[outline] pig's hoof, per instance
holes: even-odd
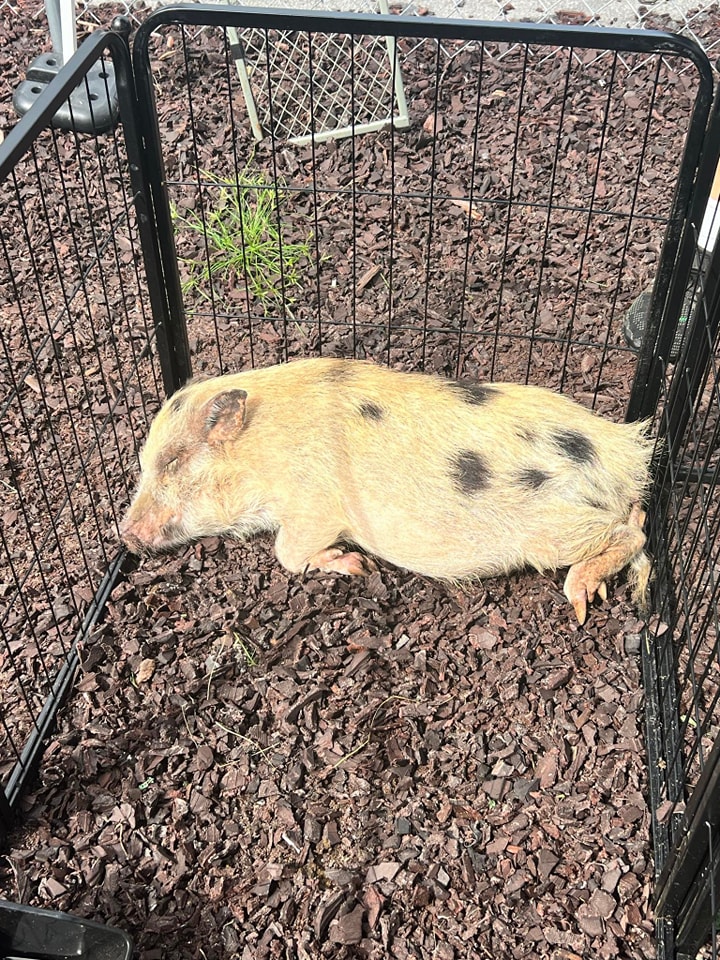
[[[345,552],[340,548],[328,548],[313,556],[308,562],[307,569],[317,569],[327,572],[335,572],[353,576],[366,576],[372,573],[377,569],[372,559],[357,552]]]
[[[593,600],[596,594],[603,600],[607,600],[607,586],[605,582],[589,575],[589,570],[581,564],[570,568],[564,584],[564,593],[573,606],[578,620],[581,625],[586,621],[588,604]]]

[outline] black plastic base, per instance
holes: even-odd
[[[76,88],[69,98],[54,115],[52,123],[57,128],[87,133],[101,133],[115,126],[119,113],[119,107],[113,63],[102,61],[95,64],[87,75],[86,81]],[[18,85],[13,96],[13,106],[17,114],[22,116],[29,111],[45,88],[61,69],[60,59],[56,54],[48,53],[36,58],[29,66],[25,80]]]
[[[67,960],[72,957],[81,960],[132,960],[132,939],[122,931],[98,923],[70,916],[66,914],[0,901],[0,956],[9,960]]]
[[[622,327],[623,334],[626,342],[633,352],[639,353],[643,344],[652,297],[652,288],[648,288],[635,299],[625,314]],[[690,287],[691,292],[687,295],[683,304],[683,312],[678,322],[669,358],[670,362],[676,362],[681,349],[688,321],[695,304],[692,294],[696,281]]]

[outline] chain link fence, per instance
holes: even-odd
[[[581,24],[611,27],[661,29],[687,36],[699,43],[713,64],[720,56],[720,2],[691,4],[691,0],[661,0],[645,3],[628,0],[426,0],[401,0],[388,6],[393,13],[422,16],[428,14],[451,18]],[[69,58],[67,23],[72,21],[62,0],[0,0],[0,17],[18,32],[24,20],[38,47],[29,49],[33,56],[47,51],[61,52],[63,59]],[[380,128],[389,120],[385,107],[388,88],[395,88],[395,123],[400,129],[408,123],[402,88],[402,63],[379,37],[368,52],[366,92],[363,115],[368,114],[358,131]],[[266,60],[265,42],[259,34],[231,39],[238,51],[236,62],[256,139],[261,139],[271,120],[262,114],[264,97],[261,76]],[[117,14],[128,17],[133,29],[140,25],[151,10],[160,5],[163,0],[79,0],[75,4],[75,26],[79,40],[96,29],[108,26]],[[265,0],[265,6],[375,13],[388,11],[387,0]],[[328,91],[322,105],[325,117],[317,128],[336,137],[347,123],[348,106]],[[287,103],[283,123],[272,122],[276,130],[299,142],[307,136],[307,119],[302,104]],[[337,50],[333,59],[332,37],[324,54],[333,69],[347,61],[347,51]],[[11,72],[25,70],[27,64],[10,55]],[[442,51],[448,60],[459,53],[461,45]],[[284,43],[297,44],[297,38],[285,36]],[[495,51],[499,60],[512,51]],[[8,89],[13,80],[6,74]],[[61,31],[60,17],[65,25]]]
[[[696,4],[689,0],[662,0],[637,3],[632,0],[426,0],[405,0],[390,7],[394,12],[422,15],[427,14],[449,17],[495,20],[590,24],[615,27],[664,29],[683,34],[698,41],[712,61],[720,55],[720,6],[717,2]],[[115,14],[127,15],[136,27],[157,3],[149,3],[144,0],[80,0],[75,6],[79,34],[107,25]],[[372,0],[335,0],[327,4],[319,0],[302,0],[301,4],[287,0],[265,0],[265,6],[288,7],[297,6],[306,9],[326,9],[365,12],[377,10]],[[42,3],[30,4],[23,0],[0,0],[0,18],[21,18],[36,23],[42,11]]]

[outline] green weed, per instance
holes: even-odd
[[[245,641],[236,631],[233,634],[235,649],[242,655],[244,662],[247,667],[256,667],[258,662],[256,652],[249,640]]]
[[[205,196],[214,195],[215,202],[198,209],[182,213],[174,203],[171,208],[176,229],[188,231],[199,239],[199,257],[179,258],[187,273],[182,285],[184,295],[195,294],[206,300],[223,300],[234,287],[236,292],[233,297],[244,296],[246,282],[249,296],[259,302],[265,311],[281,303],[284,293],[286,302],[293,302],[289,291],[300,284],[302,263],[310,256],[309,241],[291,242],[279,227],[278,205],[283,199],[283,191],[269,184],[261,172],[252,174],[245,170],[236,183],[204,173],[205,178],[217,186],[217,191],[206,191]]]

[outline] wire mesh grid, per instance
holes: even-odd
[[[136,449],[133,425],[139,436],[147,421],[145,391],[159,389],[148,347],[153,337],[140,263],[125,147],[120,133],[96,137],[50,130],[40,134],[0,186],[5,216],[0,233],[0,367],[2,381],[0,469],[3,489],[0,548],[3,577],[3,617],[0,626],[0,775],[9,801],[15,801],[19,782],[35,759],[33,734],[46,735],[52,715],[72,679],[77,637],[88,629],[98,611],[96,601],[101,585],[117,572],[116,503],[128,499],[127,463]]]
[[[669,520],[668,553],[672,582],[678,585],[677,610],[670,610],[671,597],[665,599],[658,621],[653,624],[653,638],[672,663],[677,655],[677,691],[668,688],[664,708],[668,713],[677,706],[680,713],[680,737],[667,759],[668,769],[672,771],[677,763],[682,771],[678,781],[679,793],[664,796],[672,805],[664,810],[667,816],[674,812],[683,813],[686,790],[691,792],[704,768],[706,757],[720,730],[718,723],[718,595],[717,570],[720,533],[716,487],[718,477],[717,440],[702,434],[699,426],[689,432],[684,452],[685,460],[679,467],[669,468],[676,493],[668,507]],[[697,410],[703,417],[715,417],[717,382],[701,400]],[[698,470],[708,471],[701,479]],[[711,422],[706,425],[712,431],[716,429]],[[669,620],[676,631],[668,630]]]
[[[403,364],[409,351],[431,370],[483,379],[532,379],[573,393],[601,411],[623,415],[635,360],[623,341],[623,319],[634,298],[658,272],[657,250],[670,219],[657,214],[670,209],[674,185],[660,170],[664,160],[681,155],[685,134],[675,127],[676,143],[657,149],[667,130],[653,129],[659,116],[688,116],[687,108],[663,99],[679,72],[663,55],[634,64],[626,53],[598,60],[592,52],[535,49],[532,44],[502,48],[464,41],[422,44],[412,39],[413,56],[404,59],[410,102],[424,101],[424,135],[410,143],[380,137],[372,157],[351,139],[345,155],[321,144],[291,152],[273,137],[257,148],[252,162],[275,191],[282,244],[307,240],[302,270],[269,310],[213,274],[207,226],[217,206],[218,185],[204,175],[212,160],[191,128],[192,151],[167,143],[163,149],[172,173],[167,186],[176,205],[199,213],[194,239],[177,223],[177,244],[187,264],[206,258],[206,295],[186,283],[186,307],[198,365],[207,370],[224,369],[227,357],[260,363],[318,350],[352,353]],[[717,383],[690,409],[685,453],[658,482],[673,503],[668,513],[656,510],[652,522],[670,525],[670,574],[659,595],[673,597],[672,584],[681,584],[670,631],[667,610],[653,621],[654,643],[670,645],[660,681],[667,740],[662,747],[670,794],[661,795],[657,817],[673,826],[674,834],[657,853],[661,865],[680,834],[684,802],[699,781],[707,753],[717,735],[717,551],[718,497],[706,479],[716,468]],[[156,64],[161,87],[197,104],[199,82],[184,44],[186,61]],[[235,141],[214,152],[212,168],[226,185],[239,185],[237,157],[247,155],[241,121],[224,120]],[[227,42],[206,33],[201,40],[206,61],[221,75]],[[325,252],[339,225],[348,263]],[[606,187],[603,170],[624,168],[619,193]],[[529,105],[542,110],[543,132],[538,141]],[[663,182],[663,200],[650,200],[643,191]],[[592,129],[579,153],[572,131]],[[504,154],[495,153],[497,129],[505,130]],[[600,329],[595,304],[599,295],[605,304]],[[464,251],[451,268],[445,251]],[[224,98],[230,106],[237,101],[229,85]],[[454,151],[456,135],[463,141],[461,156]],[[678,669],[678,690],[667,680]],[[422,221],[421,233],[405,230]],[[700,468],[704,482],[692,486]],[[673,662],[678,635],[684,639]],[[680,716],[681,735],[672,740]]]
[[[402,62],[388,44],[379,38],[365,37],[366,63],[347,55],[347,38],[327,36],[314,72],[325,94],[315,98],[317,115],[310,119],[307,103],[302,101],[301,85],[296,96],[288,91],[272,122],[278,124],[277,136],[295,139],[306,137],[312,124],[315,135],[338,136],[350,125],[381,125],[394,115],[395,124],[402,125],[408,122],[402,89]],[[647,6],[626,0],[581,0],[570,9],[562,0],[519,0],[514,5],[492,0],[441,0],[432,12],[442,16],[469,16],[491,20],[522,20],[552,23],[581,23],[671,30],[692,38],[712,57],[718,52],[718,3],[690,4],[681,0],[667,0]],[[267,78],[276,65],[275,45],[266,48],[261,31],[254,31],[241,38],[231,36],[237,52],[236,59],[238,72],[245,74],[243,93],[259,139],[269,127],[271,119],[267,111]],[[125,14],[136,27],[159,4],[142,0],[78,0],[76,7],[77,24],[81,33],[107,26],[115,13]],[[347,101],[338,94],[338,74],[347,69],[354,62],[360,74],[354,79],[354,88],[365,92],[354,104],[359,112],[357,117],[352,117]],[[387,0],[355,0],[341,4],[340,8],[366,13],[387,13]],[[305,44],[287,36],[284,41],[294,48],[292,75],[307,73]],[[392,6],[393,13],[424,14],[428,8],[415,0],[405,0]],[[22,17],[24,12],[11,0],[2,0],[2,5],[13,17]],[[302,8],[323,10],[320,0],[307,0]],[[460,47],[444,48],[445,56],[457,53]],[[268,6],[286,6],[279,0],[269,0]],[[388,96],[388,87],[394,88],[395,96]],[[606,57],[606,51],[599,51],[595,56]],[[510,51],[499,51],[500,58]],[[409,45],[404,54],[413,53]]]
[[[669,363],[665,365],[658,425],[663,442],[658,451],[658,477],[649,509],[656,562],[656,609],[649,622],[644,661],[652,794],[654,798],[656,859],[663,871],[659,881],[659,913],[678,918],[672,941],[680,956],[695,956],[706,941],[711,943],[701,955],[716,957],[716,933],[710,918],[716,915],[715,886],[719,875],[712,840],[717,824],[717,766],[720,729],[720,567],[720,375],[718,329],[718,257],[707,249],[707,237],[715,232],[711,217],[717,218],[717,202],[711,201],[703,224],[704,246],[698,246],[698,227],[694,227],[686,246],[695,265],[689,287],[683,291],[684,308]],[[676,854],[684,848],[684,862]]]
[[[351,354],[480,379],[533,379],[572,392],[589,405],[619,418],[625,409],[636,359],[623,340],[622,317],[635,296],[656,273],[695,91],[676,80],[681,68],[665,55],[609,55],[602,63],[558,45],[550,58],[536,45],[399,39],[416,110],[423,121],[412,140],[382,130],[373,141],[353,136],[344,144],[287,144],[276,135],[257,146],[242,109],[231,38],[225,30],[173,27],[158,31],[151,79],[155,88],[196,366],[210,372],[315,352]],[[0,776],[17,762],[24,734],[41,725],[42,702],[86,617],[88,603],[115,562],[116,503],[128,501],[127,469],[161,390],[151,355],[152,333],[119,136],[106,141],[56,132],[47,132],[5,185],[3,236],[21,254],[2,248],[0,368],[4,379],[3,478],[10,494],[0,542],[11,573],[0,673],[9,693],[0,706],[4,746]],[[668,557],[682,596],[653,623],[658,648],[668,643],[672,616],[683,638],[677,696],[668,688],[665,712],[681,709],[681,740],[668,768],[692,786],[702,774],[717,700],[717,497],[717,354],[691,416],[682,455],[671,460],[662,487],[670,492]],[[244,206],[255,212],[264,202],[275,257],[263,295],[247,284],[250,249]],[[236,266],[219,268],[212,226],[237,210]],[[657,815],[679,826],[683,798],[667,793],[670,804]],[[75,435],[79,416],[91,426],[90,449]],[[271,72],[268,96],[283,95]],[[62,291],[54,310],[47,299],[50,290]]]
[[[659,249],[674,184],[652,168],[657,161],[655,119],[664,109],[666,65],[657,60],[631,73],[618,56],[604,64],[579,66],[571,50],[558,50],[549,69],[546,49],[528,45],[498,61],[496,45],[455,41],[463,50],[446,58],[441,45],[400,38],[399,54],[412,45],[414,56],[405,58],[406,82],[423,123],[420,136],[379,138],[368,154],[369,142],[351,138],[343,149],[328,143],[289,148],[277,137],[252,147],[248,123],[241,111],[229,40],[222,31],[178,35],[174,26],[155,35],[155,54],[171,45],[174,55],[155,62],[153,82],[163,93],[159,111],[188,119],[174,126],[166,152],[169,193],[176,212],[176,239],[185,289],[185,305],[202,364],[210,344],[222,368],[228,356],[256,362],[255,348],[277,341],[291,356],[334,337],[351,338],[350,352],[387,357],[404,330],[423,329],[421,362],[456,353],[484,355],[481,376],[517,375],[505,353],[512,352],[524,376],[548,377],[548,383],[589,393],[595,402],[621,410],[625,399],[600,382],[629,383],[634,361],[620,330],[624,311],[652,277],[656,262],[648,252]],[[266,272],[282,295],[268,303],[247,292],[245,278],[221,268],[224,256],[215,229],[229,195],[247,196],[270,191],[278,245],[275,268]],[[213,110],[222,109],[227,140],[203,142],[200,109],[208,81],[216,92]],[[592,114],[600,126],[591,146],[565,158]],[[601,288],[608,304],[608,329],[597,339],[591,333],[597,321],[596,297]],[[242,263],[252,257],[240,217],[235,231]],[[624,168],[623,187],[608,189],[604,170]],[[684,132],[677,127],[667,156],[681,157]],[[341,236],[346,262],[328,250]],[[291,271],[283,250],[298,251],[297,268]],[[462,252],[456,269],[448,268],[450,250]],[[285,96],[282,86],[271,85],[271,100]],[[495,138],[511,124],[512,142]],[[539,128],[534,113],[540,103],[546,109]],[[649,182],[663,199],[644,197]],[[569,238],[579,220],[585,226],[576,239]],[[201,56],[208,68],[201,73],[193,66]],[[312,46],[323,41],[308,34],[304,42]],[[355,93],[348,85],[344,95],[351,104]]]
[[[393,13],[425,15],[428,11],[438,16],[492,20],[556,23],[576,23],[639,29],[662,29],[681,34],[697,41],[712,60],[720,51],[720,35],[718,28],[720,13],[717,2],[690,3],[685,0],[664,0],[650,4],[637,3],[632,0],[578,0],[570,6],[562,0],[516,0],[512,4],[499,0],[441,0],[428,4],[415,0],[390,5]],[[122,12],[138,26],[158,4],[141,0],[78,0],[76,5],[78,24],[81,30],[107,26],[112,12]],[[378,9],[371,0],[346,0],[332,4],[332,8],[374,14]],[[321,10],[329,8],[318,0],[304,0],[303,9]],[[264,6],[275,7],[293,6],[280,0],[269,0]],[[7,6],[14,0],[3,0]]]
[[[720,642],[719,624],[720,584],[717,573],[720,559],[720,502],[716,493],[720,475],[720,372],[714,319],[705,292],[710,256],[706,250],[698,250],[698,259],[703,268],[696,278],[693,293],[697,314],[695,322],[704,328],[704,348],[709,358],[703,382],[694,387],[695,372],[688,366],[683,367],[682,356],[669,368],[665,398],[665,416],[675,402],[669,394],[671,386],[676,397],[681,384],[687,430],[680,441],[675,437],[671,454],[665,462],[661,489],[670,491],[665,518],[668,532],[663,542],[663,587],[668,586],[654,626],[654,640],[663,652],[660,659],[677,657],[677,689],[669,687],[664,696],[677,700],[681,721],[680,734],[675,753],[667,757],[668,770],[680,765],[683,795],[663,798],[681,804],[701,776],[708,754],[720,731]],[[664,707],[667,712],[675,707],[669,701]]]
[[[401,66],[398,62],[391,38],[365,36],[358,41],[362,44],[362,56],[348,54],[349,37],[327,34],[313,52],[317,60],[312,66],[312,74],[322,94],[313,98],[314,115],[310,117],[306,83],[284,82],[308,76],[311,68],[307,60],[310,52],[303,38],[287,34],[271,45],[266,45],[263,30],[244,31],[242,38],[232,29],[230,35],[236,67],[240,76],[243,94],[258,140],[273,123],[279,137],[302,140],[312,133],[316,136],[346,136],[352,124],[357,131],[376,129],[391,120],[399,127],[408,125],[407,111],[403,94]],[[76,23],[81,36],[95,29],[108,26],[116,14],[125,15],[137,27],[153,7],[145,4],[104,2],[76,6]],[[355,73],[352,87],[361,94],[355,98],[356,115],[352,115],[349,106],[339,93],[346,84],[344,74],[352,63]],[[388,14],[386,0],[358,0],[358,12]],[[276,100],[274,117],[269,115],[267,89],[271,77],[274,85],[286,91],[282,101]],[[22,17],[22,11],[9,0],[3,0],[11,16]]]
[[[717,3],[688,3],[677,0],[649,4],[635,3],[630,0],[578,0],[570,6],[562,0],[538,0],[517,0],[512,5],[500,10],[495,16],[513,19],[558,23],[577,23],[627,27],[631,29],[659,29],[681,34],[695,40],[711,58],[716,57],[720,49],[717,26],[719,12]]]

